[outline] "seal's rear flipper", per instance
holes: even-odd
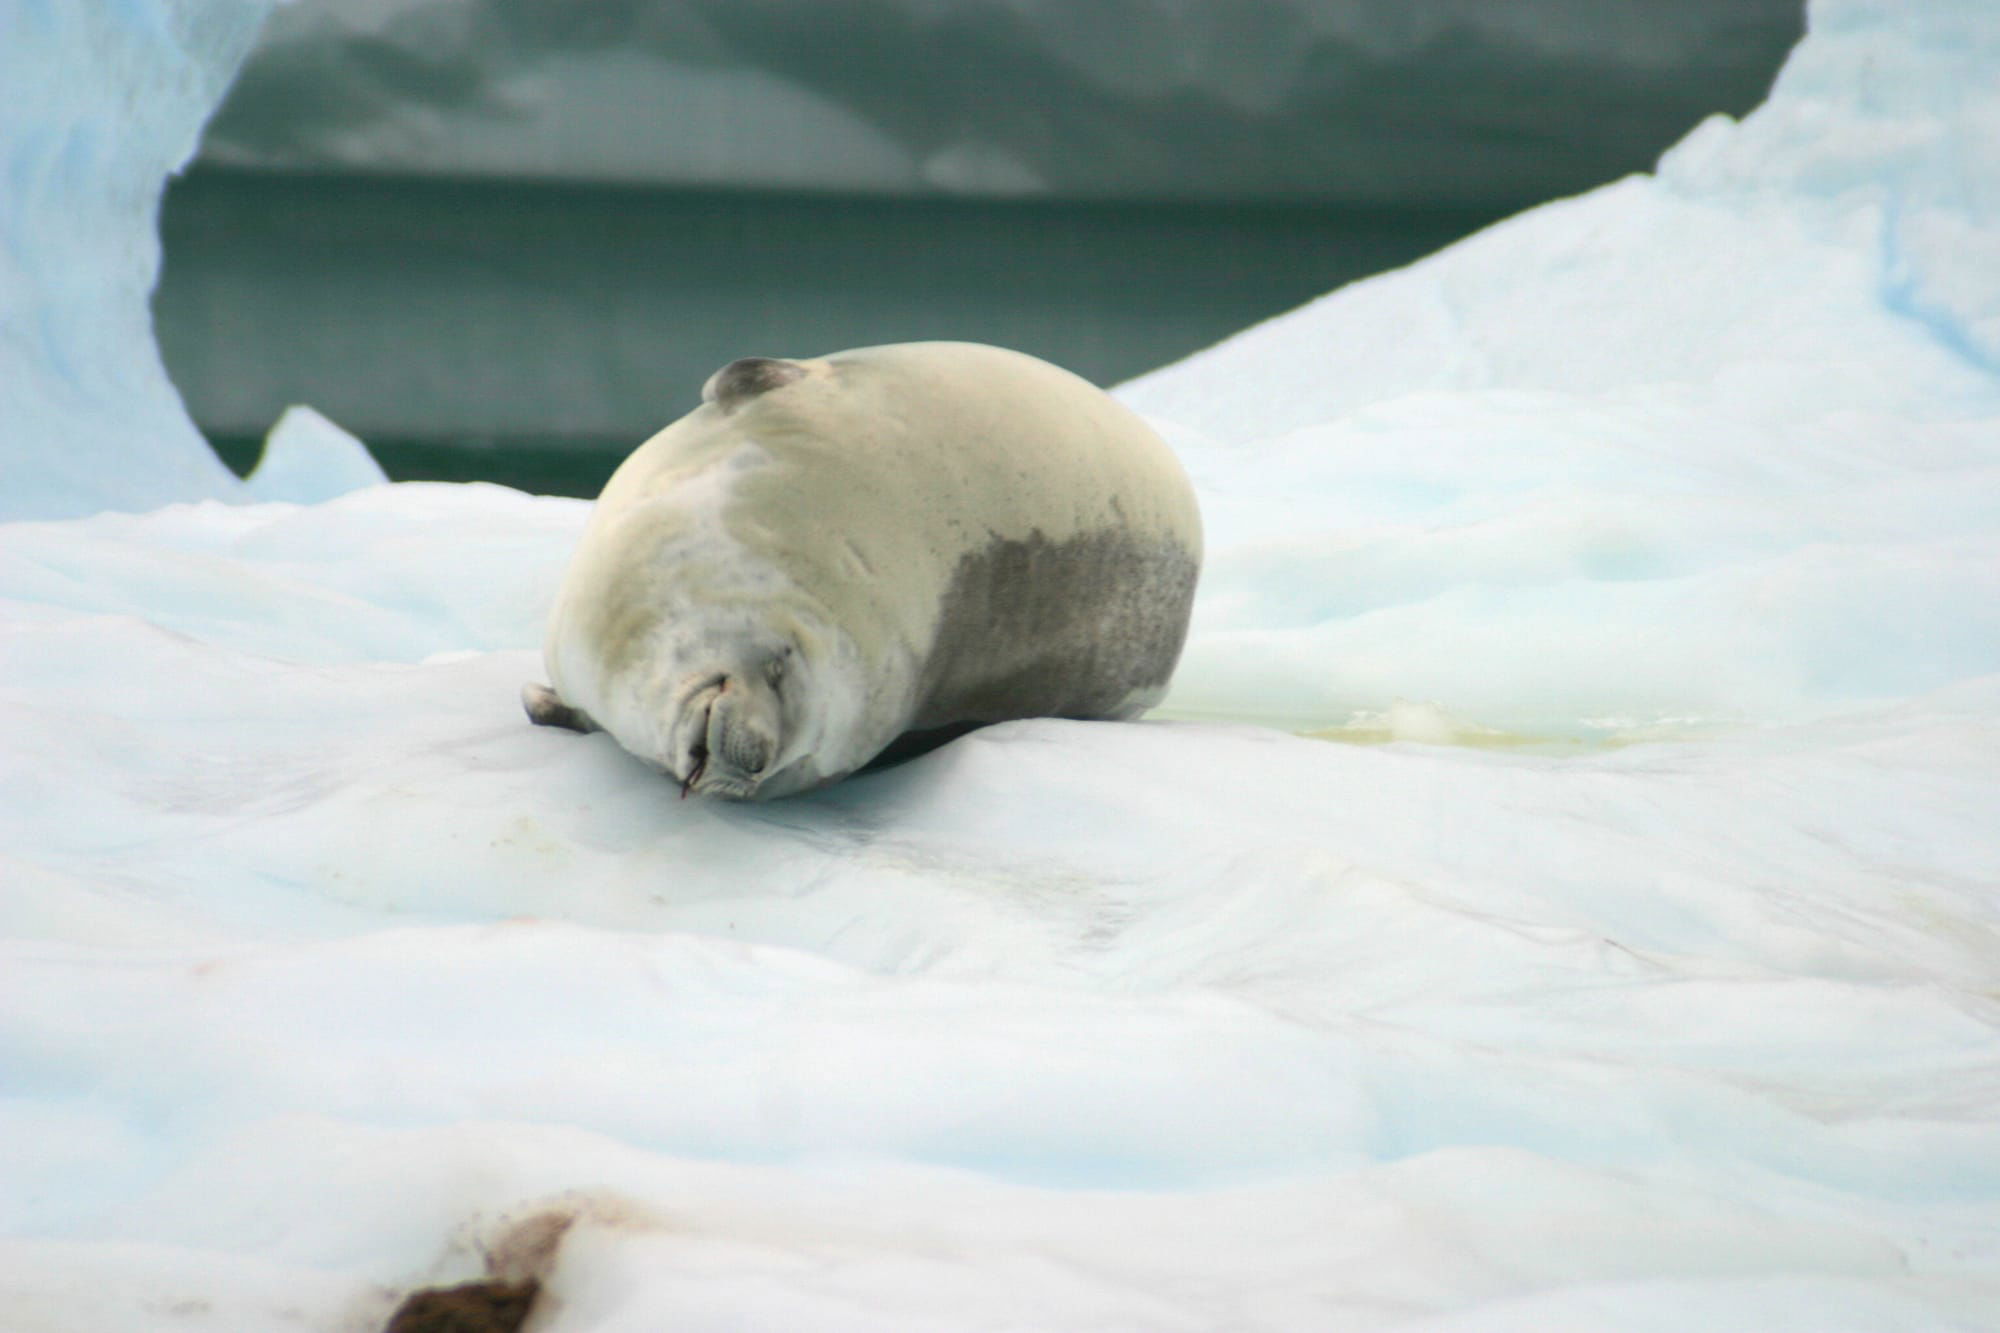
[[[540,684],[530,683],[523,686],[521,697],[524,708],[530,720],[536,725],[561,727],[581,733],[589,733],[599,730],[598,726],[587,714],[564,703],[552,688]]]

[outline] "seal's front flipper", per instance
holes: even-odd
[[[530,683],[523,686],[521,697],[524,708],[530,720],[536,725],[561,727],[581,733],[589,733],[599,730],[598,726],[587,714],[564,703],[552,688],[540,684]]]

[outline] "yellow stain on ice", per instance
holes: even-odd
[[[1497,752],[1515,752],[1557,756],[1603,753],[1642,744],[1696,740],[1711,736],[1724,728],[1696,723],[1647,725],[1579,734],[1573,731],[1532,732],[1491,727],[1460,718],[1433,704],[1398,701],[1385,711],[1359,712],[1343,722],[1241,711],[1168,707],[1155,710],[1148,716],[1162,720],[1250,725],[1288,732],[1298,737],[1346,745],[1377,746],[1400,743]]]

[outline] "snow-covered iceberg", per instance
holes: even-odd
[[[101,318],[85,281],[98,261],[129,290],[149,186],[124,157],[101,185],[140,194],[98,255],[9,272],[7,402],[31,405],[4,444],[13,514],[0,543],[0,1323],[44,1331],[376,1329],[409,1287],[492,1274],[541,1282],[539,1330],[810,1328],[1980,1330],[2000,1307],[2000,659],[1993,622],[2000,383],[1993,370],[2000,217],[2000,15],[1978,0],[1823,0],[1769,106],[1691,137],[1655,175],[1530,213],[1420,265],[1343,292],[1125,390],[1175,434],[1203,484],[1214,549],[1182,704],[1402,743],[1333,744],[1239,723],[1009,724],[814,796],[753,808],[686,801],[604,741],[527,727],[514,701],[584,505],[481,486],[365,486],[324,504],[222,504],[142,334],[127,321],[99,379],[73,377],[35,327]],[[233,9],[139,5],[32,9],[51,92],[113,127],[120,61],[192,52],[177,84],[214,96],[243,38]],[[368,481],[337,430],[300,416],[272,442],[272,489]],[[8,196],[7,238],[49,234],[48,194]],[[90,160],[6,142],[10,164]]]
[[[1743,124],[1709,121],[1644,176],[1516,217],[1414,266],[1343,290],[1125,387],[1129,404],[1179,426],[1218,546],[1176,704],[1199,714],[1256,699],[1276,717],[1323,725],[1385,713],[1399,695],[1439,701],[1484,726],[1529,734],[1588,735],[1804,716],[1897,698],[2000,666],[2000,148],[2000,91],[1989,4],[1823,5],[1767,104]]]
[[[69,0],[60,4],[8,3],[0,54],[0,331],[0,519],[73,517],[109,508],[140,510],[197,498],[321,499],[385,478],[362,449],[306,434],[325,419],[299,417],[278,437],[285,460],[246,492],[196,429],[166,373],[153,334],[149,300],[161,263],[156,221],[164,179],[193,157],[201,129],[249,49],[273,0],[149,0],[122,8]]]
[[[172,500],[227,494],[234,480],[190,421],[160,361],[147,304],[161,260],[155,222],[164,178],[193,156],[200,130],[254,39],[268,3],[145,3],[118,10],[84,0],[49,4],[9,3],[0,57],[0,334],[0,519],[80,515],[108,507],[150,508]]]

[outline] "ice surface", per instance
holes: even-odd
[[[580,1329],[758,1317],[786,1326],[1365,1327],[1499,1301],[1644,1327],[1659,1307],[1782,1312],[1772,1327],[1972,1327],[1995,1307],[2000,1126],[1994,1123],[2000,681],[1977,680],[1869,717],[1565,758],[1473,750],[1336,746],[1249,728],[1031,723],[996,729],[901,769],[769,808],[683,803],[606,743],[525,727],[512,711],[549,570],[582,506],[478,489],[398,486],[312,508],[211,506],[0,530],[6,967],[0,969],[0,1178],[9,1283],[45,1303],[116,1273],[132,1305],[49,1328],[145,1328],[147,1303],[215,1298],[240,1328],[290,1327],[257,1303],[295,1278],[313,1304],[336,1273],[359,1328],[379,1286],[471,1274],[470,1240],[573,1190],[611,1213],[578,1226],[551,1281]],[[144,555],[144,616],[73,590],[138,585]]]
[[[606,741],[526,726],[515,700],[584,505],[482,486],[368,485],[319,504],[198,502],[0,528],[0,1318],[25,1333],[375,1329],[407,1288],[497,1270],[541,1275],[548,1331],[739,1328],[1976,1330],[2000,1320],[2000,675],[1992,611],[2000,393],[1988,361],[2000,19],[1978,5],[1826,3],[1767,109],[1701,132],[1652,177],[1530,214],[1415,268],[1341,293],[1129,390],[1168,424],[1201,479],[1214,543],[1186,697],[1378,744],[1334,744],[1239,722],[1019,723],[985,730],[903,767],[768,807],[686,801]],[[177,448],[185,420],[118,379],[75,420],[129,419],[132,474]],[[75,494],[38,433],[7,459],[37,495]],[[45,362],[16,359],[8,391],[64,432]],[[64,12],[45,27],[81,71],[115,38]],[[368,478],[311,467],[319,493]]]

